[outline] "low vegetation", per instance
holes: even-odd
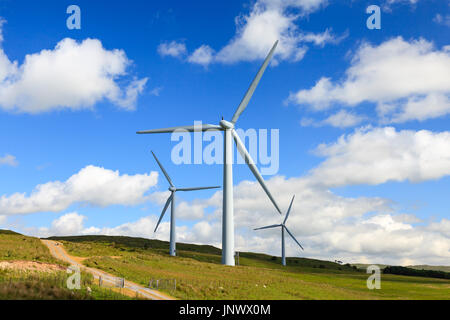
[[[7,261],[18,260],[33,261],[49,263],[61,264],[61,262],[54,258],[46,247],[41,243],[40,239],[26,236],[7,230],[0,230],[0,261]]]
[[[396,266],[388,266],[383,269],[383,273],[386,274],[392,274],[409,276],[424,277],[437,278],[446,279],[450,279],[450,273],[442,271],[430,270],[419,270],[406,267]]]
[[[61,261],[54,258],[50,253],[47,247],[37,238],[29,237],[7,230],[0,230],[0,300],[55,300],[75,300],[112,299],[116,300],[121,299],[133,299],[107,288],[99,287],[95,282],[91,274],[81,273],[81,288],[78,290],[69,290],[67,287],[67,280],[70,275],[66,273],[66,269],[67,265]]]
[[[341,265],[333,262],[301,258],[288,258],[288,267],[281,267],[279,258],[263,254],[247,253],[240,253],[240,266],[232,268],[220,264],[221,258],[219,249],[209,246],[198,246],[186,244],[177,244],[178,258],[168,256],[168,242],[126,237],[89,236],[81,237],[58,238],[70,254],[89,258],[83,261],[88,266],[97,268],[146,286],[152,280],[176,280],[176,291],[162,290],[178,298],[185,299],[450,299],[450,284],[449,280],[382,274],[382,290],[368,290],[366,284],[368,274],[349,265]]]

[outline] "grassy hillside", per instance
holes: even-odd
[[[24,260],[29,261],[35,261],[49,263],[56,263],[60,264],[60,262],[51,255],[47,247],[44,246],[38,238],[30,237],[6,230],[0,230],[0,261]]]
[[[169,243],[164,241],[141,238],[121,236],[82,236],[60,237],[49,237],[50,240],[66,241],[71,243],[98,244],[101,246],[90,245],[84,246],[79,246],[69,245],[73,255],[84,257],[99,256],[113,256],[119,252],[135,252],[138,250],[149,250],[163,254],[169,250]],[[191,258],[200,262],[221,263],[221,250],[213,246],[205,245],[198,245],[181,243],[177,243],[177,252],[180,257]],[[263,254],[247,252],[240,252],[240,257],[239,261],[241,266],[255,266],[281,269],[281,258]],[[333,262],[320,260],[293,257],[287,259],[288,266],[299,267],[346,271],[354,271],[355,269],[348,265],[341,265]]]
[[[106,299],[130,299],[130,298],[104,288],[99,287],[93,282],[93,277],[89,274],[82,273],[82,288],[79,290],[71,290],[67,289],[66,282],[69,275],[65,272],[66,264],[54,258],[50,253],[47,247],[37,238],[29,237],[7,230],[0,230],[0,264],[8,262],[9,268],[4,268],[0,267],[0,300],[10,299],[16,300],[24,299],[28,300],[43,299],[57,299],[70,300],[75,299],[79,300]],[[40,266],[39,270],[23,268],[25,261],[39,262],[34,265]],[[87,293],[87,287],[91,288],[91,293]]]
[[[84,261],[86,265],[97,268],[146,286],[150,280],[177,280],[177,290],[170,293],[175,297],[185,299],[450,299],[450,281],[446,280],[392,275],[382,275],[382,290],[368,290],[366,286],[367,274],[361,271],[357,271],[350,267],[326,261],[296,258],[289,258],[287,267],[281,267],[279,259],[264,254],[240,253],[241,265],[233,268],[220,265],[220,250],[214,247],[183,244],[177,245],[179,257],[174,258],[168,255],[168,244],[160,241],[123,237],[90,236],[82,237],[59,238],[71,255],[90,257]]]

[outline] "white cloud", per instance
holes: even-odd
[[[84,168],[63,182],[59,181],[50,182],[36,186],[32,192],[28,195],[24,193],[16,193],[9,196],[3,195],[0,199],[0,213],[3,215],[26,214],[38,212],[59,212],[66,209],[73,204],[85,204],[103,207],[111,205],[134,205],[142,203],[148,199],[147,193],[151,187],[156,185],[158,176],[157,172],[151,172],[150,174],[120,175],[118,171],[114,171],[90,165]]]
[[[371,224],[386,230],[387,231],[405,230],[409,230],[413,227],[409,224],[396,221],[395,220],[391,215],[377,215],[366,220],[362,221],[362,224]]]
[[[185,44],[180,42],[174,41],[162,43],[158,46],[157,50],[160,55],[164,57],[165,56],[169,56],[177,58],[179,58],[185,55],[187,51],[186,48]]]
[[[19,65],[17,61],[11,62],[4,52],[0,47],[0,109],[12,112],[22,112],[34,114],[62,109],[70,109],[75,110],[92,108],[96,103],[106,99],[121,108],[131,110],[135,108],[137,97],[142,91],[148,79],[135,79],[123,88],[118,81],[126,76],[128,67],[132,64],[123,50],[108,50],[104,49],[101,42],[95,39],[87,39],[81,42],[67,38],[60,41],[54,49],[26,55],[23,64]]]
[[[83,229],[83,221],[87,218],[75,212],[72,213],[68,213],[53,221],[50,231],[52,235],[60,235],[79,234]]]
[[[358,115],[349,112],[345,110],[341,110],[336,113],[331,115],[327,118],[321,121],[316,121],[310,118],[304,118],[300,121],[302,126],[311,126],[318,127],[328,125],[339,128],[343,128],[354,127],[362,122],[367,118],[364,116]]]
[[[8,154],[4,155],[6,156],[0,157],[0,166],[4,165],[11,166],[15,167],[18,166],[18,161],[17,161],[15,156]]]
[[[332,34],[332,30],[331,29],[327,29],[322,33],[306,33],[301,35],[300,37],[302,41],[315,43],[315,45],[323,47],[325,44],[329,43],[336,44],[340,42],[348,36],[348,32],[338,37]]]
[[[152,95],[158,97],[159,97],[161,92],[163,89],[163,87],[156,87],[154,88],[149,92],[151,96]]]
[[[214,51],[212,48],[207,45],[202,45],[202,46],[196,49],[188,58],[188,62],[194,63],[206,66],[210,64],[213,59]]]
[[[1,215],[0,216],[0,226],[5,224],[7,220],[7,216]]]
[[[207,45],[201,45],[187,61],[204,65],[211,63],[234,63],[240,61],[256,61],[264,58],[276,40],[280,41],[274,56],[274,64],[281,60],[298,61],[302,59],[307,50],[305,43],[311,42],[319,46],[323,46],[327,43],[337,43],[345,37],[336,37],[331,33],[331,29],[327,29],[322,33],[315,34],[302,32],[296,23],[302,17],[327,5],[327,1],[323,0],[257,0],[248,14],[237,16],[236,21],[236,34],[227,45],[214,54],[214,50]],[[203,58],[194,59],[198,56]]]
[[[450,238],[450,220],[446,219],[443,219],[439,222],[435,222],[430,224],[427,228],[428,230],[433,231],[439,232],[439,233],[448,238]]]
[[[433,19],[433,21],[437,23],[445,26],[450,27],[450,15],[448,14],[444,16],[440,14],[436,14],[436,15]]]
[[[318,111],[325,110],[337,103],[351,107],[367,102],[376,104],[378,112],[383,121],[392,122],[402,122],[415,119],[422,120],[441,116],[450,113],[450,51],[445,47],[440,50],[434,48],[433,44],[423,39],[409,42],[399,37],[387,41],[377,46],[366,44],[361,45],[351,61],[351,66],[347,69],[345,78],[333,83],[330,78],[323,77],[310,89],[301,90],[291,95],[289,101],[302,105],[307,105]]]
[[[377,185],[390,181],[407,181],[418,182],[436,179],[450,175],[450,132],[435,133],[427,130],[415,131],[406,130],[398,131],[391,127],[368,130],[362,129],[356,130],[353,134],[341,136],[336,143],[328,144],[322,144],[315,150],[318,155],[326,157],[326,160],[310,172],[310,178],[316,182],[329,186],[339,186],[359,184]]]

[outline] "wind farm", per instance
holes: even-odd
[[[224,141],[224,149],[223,153],[224,157],[223,166],[223,193],[222,236],[222,263],[231,266],[235,266],[234,231],[234,215],[233,192],[233,163],[232,140],[234,139],[237,149],[241,154],[252,173],[280,215],[281,213],[280,208],[268,188],[255,163],[235,130],[235,125],[241,115],[247,107],[275,51],[278,44],[278,39],[274,44],[256,75],[234,114],[231,121],[221,120],[218,125],[206,124],[199,126],[180,126],[167,128],[138,131],[137,134],[173,133],[180,130],[184,130],[188,132],[205,131],[213,131],[211,130],[223,131]]]
[[[117,317],[138,314],[138,304],[146,317],[195,318],[280,318],[279,312],[289,312],[271,300],[292,300],[284,304],[298,313],[306,305],[296,300],[450,300],[450,215],[449,211],[450,165],[450,102],[450,7],[446,1],[381,0],[374,4],[361,1],[294,0],[184,1],[80,1],[70,4],[53,0],[0,2],[0,304],[5,300],[171,300],[167,303],[137,303],[96,308],[102,315],[108,308]],[[353,311],[344,303],[343,310],[313,307],[313,316],[322,317],[322,310],[331,311],[330,318]],[[19,306],[15,311],[30,310],[44,317],[54,311],[52,306],[42,311]]]

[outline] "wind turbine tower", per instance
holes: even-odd
[[[295,242],[299,245],[302,250],[304,250],[300,243],[297,240],[294,236],[285,225],[291,210],[295,196],[295,194],[292,199],[289,207],[284,220],[282,224],[280,224],[272,225],[255,229],[254,230],[270,229],[271,228],[281,227],[281,233],[282,253],[282,265],[286,267],[285,246],[285,231],[290,235]]]
[[[170,233],[170,256],[176,256],[176,225],[175,196],[177,191],[183,191],[181,192],[220,188],[220,186],[205,187],[183,188],[176,188],[168,174],[156,156],[152,151],[154,157],[160,168],[170,185],[169,190],[171,193],[169,197],[166,202],[160,217],[156,226],[154,232],[156,232],[161,221],[170,203],[171,207]]]

